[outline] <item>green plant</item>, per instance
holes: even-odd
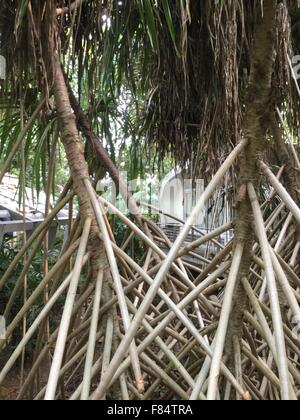
[[[44,248],[42,247],[33,260],[27,274],[26,281],[27,296],[30,296],[37,287],[44,277],[44,269],[43,269],[45,258]],[[15,238],[6,238],[3,242],[0,248],[0,279],[16,256],[20,245],[20,240]],[[0,293],[0,314],[3,312],[23,268],[23,263],[19,261],[14,272],[6,283],[3,289]],[[48,253],[48,261],[49,269],[51,269],[57,260],[63,240],[62,231],[56,237],[55,241],[52,248]],[[27,325],[31,325],[40,311],[44,304],[44,298],[42,294],[37,300],[27,313],[26,318]],[[10,318],[13,319],[24,303],[24,296],[22,293],[15,301],[11,310]],[[14,347],[20,340],[22,336],[21,328],[16,330],[10,342],[10,346]],[[26,355],[29,356],[33,353],[35,345],[35,339],[26,347]]]

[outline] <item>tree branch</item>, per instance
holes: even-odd
[[[135,200],[128,190],[127,186],[121,176],[119,171],[109,156],[101,141],[98,137],[93,131],[91,126],[85,114],[73,92],[65,74],[65,80],[68,88],[69,94],[70,102],[75,114],[77,120],[78,128],[82,131],[86,138],[90,143],[98,158],[104,168],[109,174],[117,187],[118,187],[121,194],[125,202],[127,203],[131,213],[135,216],[139,223],[142,225],[142,219],[140,210]]]
[[[58,16],[62,15],[66,13],[70,13],[74,11],[79,7],[81,6],[81,4],[86,0],[76,0],[69,6],[64,7],[60,8],[57,8],[56,11],[56,15]]]

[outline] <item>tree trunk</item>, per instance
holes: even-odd
[[[72,111],[67,88],[58,55],[56,55],[54,62],[54,94],[60,125],[62,135],[62,139],[65,149],[72,177],[74,189],[78,198],[82,224],[87,217],[92,217],[92,225],[89,244],[89,249],[91,252],[91,273],[92,279],[96,279],[100,268],[105,269],[108,265],[104,249],[103,244],[99,239],[98,233],[99,233],[98,225],[90,199],[84,183],[85,179],[90,180],[87,164],[85,160],[83,147],[76,124],[76,118]]]
[[[104,271],[103,294],[104,298],[103,302],[105,303],[105,298],[110,299],[113,286],[111,278],[110,268],[103,243],[99,238],[99,227],[88,193],[84,184],[85,179],[90,181],[88,166],[85,160],[83,147],[76,123],[76,118],[71,107],[68,90],[65,81],[58,55],[56,55],[54,62],[55,63],[54,80],[54,92],[56,105],[59,119],[62,138],[70,169],[73,182],[73,187],[77,195],[80,209],[81,222],[84,223],[87,217],[92,217],[92,223],[89,240],[88,248],[90,252],[90,262],[89,281],[96,281],[100,269]],[[113,387],[111,391],[112,398],[115,399],[119,395],[117,387]],[[115,308],[113,315],[115,322],[118,322],[116,318],[117,313]],[[105,318],[101,320],[105,324]],[[115,341],[119,337],[114,337]]]
[[[77,100],[70,86],[68,85],[69,96],[71,105],[74,111],[77,121],[78,126],[90,144],[97,158],[98,162],[101,162],[103,169],[108,172],[114,182],[116,187],[120,192],[132,215],[134,215],[139,225],[143,227],[142,219],[140,211],[133,197],[129,191],[126,184],[122,178],[119,171],[109,156],[101,141],[94,132],[83,110]]]
[[[233,307],[228,332],[225,353],[233,360],[233,337],[237,336],[241,340],[243,324],[243,314],[246,303],[246,296],[241,283],[242,277],[249,277],[251,261],[251,254],[254,243],[253,214],[250,201],[247,192],[247,183],[251,182],[257,189],[259,184],[260,174],[257,163],[258,158],[263,154],[266,144],[266,133],[268,126],[268,105],[270,96],[272,75],[274,60],[274,32],[277,0],[264,0],[262,15],[260,10],[256,25],[250,77],[246,100],[246,112],[243,124],[243,135],[249,141],[241,158],[240,185],[237,200],[236,241],[245,241],[244,252],[239,274],[239,280],[234,295]]]

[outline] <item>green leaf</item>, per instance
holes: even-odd
[[[33,165],[35,176],[35,185],[38,197],[41,190],[41,165],[42,167],[42,176],[44,171],[43,168],[45,168],[45,164],[44,160],[46,159],[44,150],[43,146],[48,134],[52,128],[54,121],[53,119],[46,127],[39,140],[37,146],[34,160]]]
[[[150,0],[144,0],[144,2],[145,20],[148,34],[152,48],[156,51],[158,50],[158,41],[156,24],[154,14],[152,1]]]
[[[28,6],[29,0],[23,0],[20,5],[20,7],[17,15],[16,20],[15,32],[17,33],[21,25],[25,15],[26,15],[27,8]]]
[[[180,57],[181,55],[179,51],[177,46],[176,39],[175,29],[173,23],[168,0],[162,0],[162,4],[165,17],[166,21],[175,49],[177,56]]]

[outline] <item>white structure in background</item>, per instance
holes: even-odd
[[[23,203],[20,207],[18,189],[19,181],[17,176],[10,174],[6,174],[0,186],[0,247],[5,236],[12,237],[15,233],[20,232],[27,231],[29,235],[36,229],[36,227],[44,221],[45,217],[46,194],[42,192],[37,196],[37,192],[30,188],[25,188],[25,220],[24,222],[23,207]],[[69,221],[68,205],[66,208],[61,210],[58,214],[56,219],[51,224],[49,236],[49,244],[51,245],[55,237],[58,226],[65,226],[65,239],[67,236],[67,228]],[[74,212],[74,217],[76,217],[76,212]]]
[[[19,180],[17,176],[12,174],[6,174],[0,186],[0,207],[4,210],[8,211],[12,216],[17,214],[23,219],[23,205],[20,206],[19,199],[19,191],[18,193]],[[26,187],[25,192],[25,200],[26,198],[25,206],[26,218],[31,219],[29,220],[41,219],[44,217],[46,198],[46,194],[42,190],[38,196],[35,190]],[[68,216],[67,212],[65,215]]]
[[[182,170],[172,170],[163,180],[161,186],[159,200],[159,208],[162,213],[169,214],[182,221],[186,221],[196,203],[204,192],[204,181],[200,179],[195,182],[194,185],[191,179],[186,179]],[[163,214],[159,217],[162,226],[177,224],[175,220]],[[195,226],[203,226],[205,211],[199,214],[195,223]]]
[[[159,208],[162,213],[160,216],[160,223],[169,239],[174,242],[179,233],[182,226],[182,222],[186,222],[196,204],[200,198],[204,191],[204,180],[197,180],[194,182],[187,178],[183,170],[172,170],[164,179],[161,185],[159,201]],[[232,193],[232,189],[228,186],[219,190],[206,205],[198,216],[189,234],[186,239],[186,242],[191,242],[195,240],[200,236],[208,231],[221,226],[233,220],[234,215],[232,210],[234,197]],[[219,241],[223,244],[227,244],[233,235],[233,230],[229,230],[219,237]],[[206,247],[199,251],[205,256]],[[214,251],[213,246],[209,250]],[[170,215],[175,217],[168,217]]]

